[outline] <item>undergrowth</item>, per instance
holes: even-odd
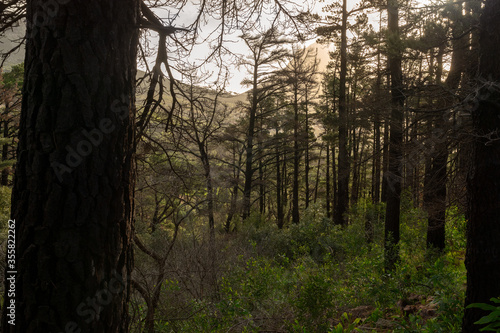
[[[427,251],[425,245],[426,216],[422,211],[408,203],[403,206],[401,225],[401,260],[394,271],[388,273],[383,270],[383,232],[384,206],[362,201],[350,211],[348,227],[343,228],[334,225],[318,205],[311,205],[301,218],[301,223],[279,230],[271,220],[259,215],[253,215],[240,226],[237,234],[221,236],[217,261],[225,263],[218,267],[218,277],[212,291],[203,297],[194,297],[184,288],[190,284],[179,279],[191,279],[193,284],[197,282],[195,275],[171,276],[168,285],[178,287],[163,290],[161,304],[156,314],[156,332],[444,332],[451,333],[460,331],[465,285],[465,269],[463,263],[465,243],[465,220],[454,207],[449,209],[447,219],[447,247],[443,255]],[[369,218],[373,227],[372,243],[366,241],[366,222]],[[146,307],[137,300],[136,308],[140,309]],[[135,328],[140,331],[140,324]]]

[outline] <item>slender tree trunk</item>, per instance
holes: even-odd
[[[236,211],[237,206],[239,189],[240,169],[242,157],[242,154],[239,154],[238,164],[236,166],[236,147],[233,147],[233,163],[235,164],[233,173],[234,179],[233,187],[232,188],[230,205],[228,214],[226,219],[225,228],[226,233],[230,233],[231,222]]]
[[[386,119],[384,122],[384,142],[383,146],[382,163],[382,175],[386,175],[388,171],[389,159],[389,121]],[[383,176],[382,183],[381,201],[384,202],[388,201],[387,200],[387,182],[385,176]]]
[[[381,147],[381,121],[380,116],[381,110],[379,105],[376,105],[374,112],[374,142],[373,163],[372,170],[373,168],[372,191],[372,199],[374,204],[378,204],[380,201],[381,192],[380,194],[381,182],[381,156],[382,152]],[[377,56],[377,65],[376,94],[379,101],[382,97],[382,76],[381,55],[381,51],[382,50],[378,49]],[[380,31],[382,31],[382,11],[380,11]]]
[[[251,203],[251,197],[253,174],[254,173],[253,164],[254,153],[253,148],[253,143],[255,132],[255,125],[258,102],[258,66],[255,64],[253,74],[252,99],[249,114],[249,122],[247,134],[246,151],[246,158],[244,175],[245,179],[243,194],[243,205],[242,220],[246,219],[250,215]]]
[[[304,137],[305,157],[304,175],[305,181],[305,206],[306,210],[309,206],[310,198],[310,186],[309,182],[310,164],[309,140],[309,123],[308,100],[308,87],[306,87],[305,94],[305,133]]]
[[[293,128],[294,146],[293,182],[292,195],[292,223],[298,224],[300,220],[299,209],[299,172],[300,162],[299,139],[299,118],[298,114],[299,110],[298,99],[298,87],[295,87],[294,92],[294,105],[293,103],[294,111],[294,130]]]
[[[434,134],[432,138],[435,148],[435,153],[432,160],[431,173],[430,177],[432,181],[432,188],[431,201],[426,205],[429,207],[428,214],[427,245],[428,248],[434,248],[442,252],[445,247],[445,224],[446,210],[447,178],[447,170],[448,150],[446,130],[447,122],[445,112],[441,112],[434,118]],[[444,45],[440,46],[437,59],[436,84],[441,85],[441,79],[443,71],[443,65]],[[455,68],[450,68],[450,74],[454,77]],[[447,87],[451,89],[456,89],[458,85]]]
[[[380,165],[381,161],[381,146],[380,142],[381,138],[380,128],[381,124],[380,123],[380,117],[378,107],[375,111],[374,122],[374,142],[373,163],[372,196],[373,203],[376,204],[380,201],[380,187],[381,169]]]
[[[391,77],[391,94],[392,98],[391,105],[390,132],[389,157],[389,166],[387,174],[385,176],[387,184],[387,199],[385,229],[385,268],[389,271],[394,269],[396,264],[399,259],[399,240],[400,208],[402,173],[402,164],[403,160],[402,151],[403,138],[402,134],[403,120],[403,109],[405,97],[403,92],[401,64],[402,60],[401,52],[399,42],[399,20],[397,0],[388,0],[388,26],[389,40],[388,47],[389,51],[388,60]]]
[[[336,213],[336,209],[338,204],[338,187],[337,176],[336,157],[335,147],[336,146],[332,145],[331,150],[331,165],[332,169],[331,173],[332,177],[332,211],[333,209],[332,214],[335,220]]]
[[[212,180],[210,162],[206,147],[204,142],[200,142],[198,143],[201,160],[204,170],[204,174],[206,186],[207,194],[207,208],[209,231],[210,235],[210,239],[213,240],[215,236],[215,230],[214,207],[214,197],[213,184]]]
[[[285,220],[285,210],[288,205],[288,187],[289,185],[287,172],[287,158],[288,160],[286,149],[283,154],[283,160],[282,175],[281,179],[282,179],[282,198],[283,216]],[[290,211],[288,211],[286,215],[286,220],[288,223],[290,215]]]
[[[264,167],[261,159],[259,159],[259,210],[260,214],[264,214],[265,212],[265,194],[264,173]],[[259,143],[260,147],[259,151],[262,151],[262,147],[261,143]]]
[[[348,131],[347,125],[348,118],[346,100],[346,87],[347,65],[347,10],[346,6],[347,0],[343,0],[342,9],[341,47],[340,45],[341,60],[339,96],[339,145],[338,168],[338,194],[337,203],[335,211],[335,224],[345,225],[348,223],[346,213],[348,211],[349,199],[349,193],[348,189],[349,181],[349,165],[347,145]]]
[[[496,0],[487,0],[481,19],[479,75],[478,83],[483,85],[477,91],[475,108],[472,112],[472,121],[475,140],[472,159],[472,164],[467,183],[469,202],[469,219],[467,227],[467,247],[465,263],[467,270],[467,287],[465,304],[478,303],[489,303],[490,298],[500,296],[500,213],[500,167],[500,143],[497,138],[500,130],[500,119],[498,115],[500,111],[500,50],[498,46],[500,42],[500,2]],[[487,312],[477,309],[466,309],[463,322],[462,333],[477,333],[482,326],[473,324]]]
[[[315,203],[317,202],[318,192],[320,181],[320,173],[321,169],[322,155],[324,146],[322,145],[319,152],[318,159],[317,167],[316,172],[316,179],[314,189],[314,197],[313,202]],[[326,170],[328,173],[328,166]],[[328,216],[326,217],[329,217],[329,215],[327,214]]]
[[[282,180],[280,166],[281,162],[280,153],[280,145],[279,142],[276,146],[276,191],[277,213],[277,225],[279,229],[282,229],[284,225],[284,213],[282,195]],[[280,131],[276,128],[276,135],[277,137]]]
[[[2,330],[11,333],[50,332],[80,332],[124,333],[128,331],[128,305],[133,258],[132,251],[132,225],[135,170],[133,146],[134,140],[136,57],[138,30],[139,2],[135,0],[90,0],[86,1],[59,1],[53,9],[53,15],[43,26],[28,24],[26,48],[25,73],[18,150],[18,164],[15,175],[12,203],[12,217],[15,221],[16,249],[17,263],[7,269],[7,278],[15,277],[16,325],[9,325],[9,305],[12,298],[5,293]],[[44,1],[34,0],[27,2],[27,21],[31,22],[40,17],[46,17]]]
[[[327,150],[326,154],[326,213],[328,218],[332,217],[331,216],[331,194],[330,165],[330,148],[329,144],[327,144],[326,149]]]

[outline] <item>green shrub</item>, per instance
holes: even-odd
[[[495,306],[491,304],[483,303],[474,303],[467,306],[467,308],[477,308],[491,312],[487,315],[482,317],[482,318],[475,322],[475,324],[480,325],[487,325],[480,329],[480,331],[485,331],[500,332],[500,306]],[[500,298],[491,298],[490,301],[497,304],[500,304]]]

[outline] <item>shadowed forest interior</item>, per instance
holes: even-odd
[[[0,71],[0,222],[2,293],[1,332],[110,332],[465,332],[500,331],[500,64],[500,0],[355,0],[294,2],[290,0],[221,1],[141,0],[29,0],[0,3],[1,66]]]

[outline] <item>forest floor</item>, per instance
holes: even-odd
[[[196,224],[185,225],[184,234],[177,242],[168,261],[168,277],[163,285],[161,300],[155,315],[156,332],[442,332],[450,333],[459,332],[463,313],[466,274],[463,261],[465,254],[465,219],[454,207],[448,210],[446,229],[447,244],[444,253],[426,250],[426,217],[424,212],[408,203],[402,208],[401,223],[400,260],[395,270],[388,272],[384,271],[383,240],[383,205],[375,206],[369,203],[360,203],[350,211],[349,225],[344,228],[333,225],[318,205],[311,206],[304,214],[299,225],[292,225],[280,231],[269,219],[255,214],[238,226],[236,232],[218,235],[214,259],[207,250],[208,244],[197,232]],[[141,331],[141,322],[146,306],[141,298],[135,297],[133,307],[137,325],[135,332]],[[136,260],[138,272],[153,268],[147,264],[147,259],[139,253]],[[367,243],[365,232],[368,220],[373,222],[373,242]],[[159,234],[148,239],[152,243]]]

